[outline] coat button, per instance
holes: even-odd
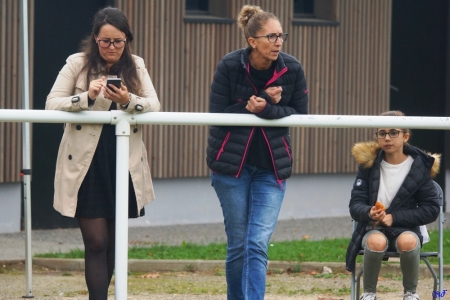
[[[77,130],[81,130],[82,126],[81,125],[77,125],[76,128]]]
[[[70,160],[72,160],[72,155],[69,155],[68,158]]]
[[[138,128],[134,128],[133,131],[135,133],[137,133],[138,132]]]

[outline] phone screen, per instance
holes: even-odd
[[[108,78],[107,81],[107,86],[108,88],[110,83],[111,84],[115,86],[120,89],[121,85],[121,78]]]

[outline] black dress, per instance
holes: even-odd
[[[94,218],[115,218],[116,214],[116,144],[115,125],[104,124],[98,144],[91,164],[78,192],[78,199],[75,217]],[[144,207],[138,215],[137,206],[137,202],[131,177],[129,174],[129,203],[128,207],[129,211],[129,218],[136,218],[145,214]],[[112,103],[110,109],[113,107],[114,103]]]

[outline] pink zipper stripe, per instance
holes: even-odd
[[[218,161],[221,155],[224,151],[224,148],[229,138],[230,134],[230,132],[228,132],[224,140],[218,153],[216,157],[216,161]]]
[[[290,159],[292,161],[291,153],[290,153],[288,145],[286,140],[283,136],[282,138],[283,142],[286,149],[286,153],[287,152]]]
[[[265,140],[268,146],[271,157],[272,162],[277,183],[278,183],[282,191],[283,190],[284,190],[282,183],[284,180],[279,179],[276,168],[274,161],[273,154],[267,137],[263,128],[261,128],[261,130],[263,134]],[[288,152],[289,154],[289,151]]]
[[[275,175],[278,183],[279,181],[280,183],[280,178],[279,180],[278,176],[274,160],[272,150],[269,143],[268,139],[265,132],[263,128],[261,128],[261,130],[263,134],[265,140],[267,144],[271,158],[272,163],[274,170]]]
[[[247,142],[243,157],[242,158],[240,166],[238,172],[235,176],[235,178],[238,178],[242,170],[244,163],[249,147],[250,141],[254,133],[255,128],[253,127],[248,139]]]
[[[264,88],[265,89],[273,82],[275,81],[285,73],[287,72],[288,68],[286,67],[284,68],[278,73],[277,73],[275,68],[274,73],[274,74],[272,78],[267,82]]]

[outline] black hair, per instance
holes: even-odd
[[[128,90],[133,93],[139,94],[141,86],[140,80],[137,75],[136,66],[132,54],[131,47],[133,39],[133,35],[130,28],[128,20],[124,13],[117,8],[107,7],[98,11],[95,16],[93,22],[92,30],[91,34],[84,39],[81,44],[81,51],[85,53],[86,57],[86,63],[82,70],[87,70],[87,89],[90,82],[93,78],[93,74],[99,72],[106,67],[106,63],[101,56],[95,38],[98,34],[103,26],[108,24],[113,26],[125,34],[126,42],[123,52],[118,62],[116,63],[110,68],[109,73],[121,77]]]

